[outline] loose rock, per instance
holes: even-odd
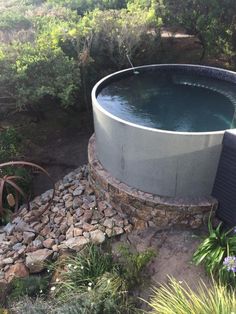
[[[63,246],[68,248],[72,250],[79,251],[90,241],[83,236],[78,236],[80,237],[72,238],[63,242],[62,244]]]
[[[27,254],[26,261],[26,265],[30,272],[31,273],[36,273],[40,272],[44,269],[46,268],[46,261],[48,261],[54,251],[47,249],[41,249],[34,252],[30,253]]]
[[[25,265],[22,263],[17,263],[17,264],[10,266],[10,267],[5,274],[5,280],[8,282],[12,281],[12,279],[17,278],[23,278],[28,276],[29,274],[29,272]]]
[[[95,244],[99,244],[104,242],[105,240],[105,236],[103,232],[99,230],[95,230],[91,232],[90,231],[91,242]]]

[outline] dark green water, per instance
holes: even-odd
[[[112,83],[101,91],[97,97],[99,103],[110,113],[124,120],[144,126],[166,130],[188,132],[201,132],[225,130],[234,127],[234,117],[236,100],[235,91],[235,85],[226,82],[200,76],[178,73],[172,74],[158,71],[152,72],[140,73]]]

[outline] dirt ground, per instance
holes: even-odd
[[[168,283],[170,277],[174,277],[181,285],[185,285],[185,282],[192,290],[196,291],[199,283],[202,279],[207,286],[210,286],[210,281],[204,270],[203,266],[195,266],[192,262],[193,253],[195,252],[198,246],[207,233],[206,227],[195,230],[186,229],[179,227],[174,227],[165,230],[154,227],[151,227],[143,231],[137,231],[121,237],[120,242],[116,242],[114,245],[114,250],[122,242],[129,243],[138,251],[143,251],[149,248],[153,250],[156,254],[148,266],[147,271],[151,279],[151,285],[143,286],[137,293],[143,300],[148,300],[152,294],[152,288],[164,283]],[[148,305],[142,304],[142,309],[148,309]]]
[[[17,113],[9,115],[5,120],[0,121],[0,125],[4,128],[8,126],[14,126],[22,136],[23,140],[23,150],[21,159],[37,163],[45,168],[50,174],[55,183],[68,173],[83,164],[87,163],[87,149],[88,141],[93,132],[93,127],[92,114],[87,112],[79,112],[75,110],[71,111],[65,111],[58,107],[54,107],[44,112],[44,117],[38,121],[28,113]],[[40,176],[35,178],[34,183],[34,191],[35,195],[40,194],[50,188],[50,183],[45,178]]]

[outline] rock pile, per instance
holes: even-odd
[[[93,190],[89,185],[88,180],[88,170],[86,165],[64,176],[63,180],[56,184],[56,191],[53,203],[47,210],[46,206],[52,192],[52,190],[48,191],[36,198],[31,203],[31,210],[27,211],[26,207],[22,207],[16,217],[9,223],[4,228],[0,229],[0,283],[9,282],[15,277],[22,277],[26,276],[30,273],[36,273],[42,271],[45,266],[45,262],[50,259],[56,259],[61,251],[70,249],[76,251],[81,250],[86,244],[90,242],[98,244],[103,242],[105,238],[131,231],[132,227],[125,214],[114,209],[107,202],[97,200]]]

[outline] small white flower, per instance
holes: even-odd
[[[49,273],[50,271],[48,268],[47,272]]]
[[[55,285],[54,287],[53,285],[50,290],[53,291],[56,289]]]
[[[110,284],[111,280],[109,279],[108,278],[107,283]]]
[[[84,266],[79,267],[82,269],[84,269]]]
[[[56,278],[56,282],[59,282],[59,278]]]
[[[90,287],[88,287],[88,291],[91,291],[92,288]]]
[[[68,268],[70,268],[72,265],[73,264],[68,264]]]
[[[90,281],[88,284],[91,288],[92,284]]]
[[[74,266],[75,271],[78,267],[79,266]]]
[[[40,293],[43,293],[43,290],[40,290]]]
[[[182,282],[184,281],[179,281],[180,284],[184,283]]]

